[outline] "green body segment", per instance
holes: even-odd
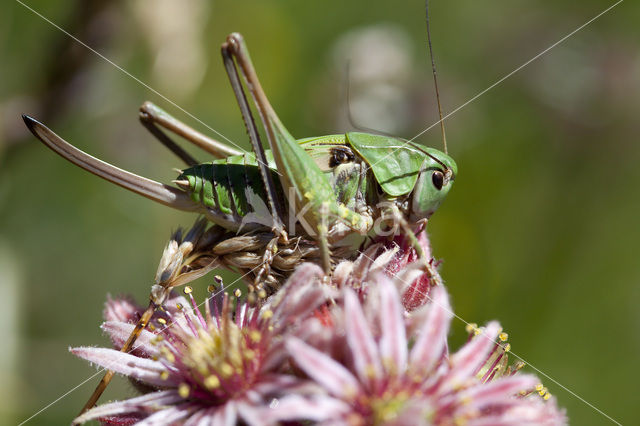
[[[280,164],[292,173],[297,173],[296,182],[288,185],[296,189],[299,210],[304,203],[310,202],[311,220],[305,219],[317,227],[320,220],[319,213],[324,207],[331,217],[338,216],[357,227],[360,218],[357,212],[381,200],[377,193],[382,192],[386,201],[408,196],[417,188],[414,204],[423,211],[431,213],[447,193],[428,187],[430,179],[419,179],[421,173],[448,168],[456,176],[458,167],[452,158],[437,150],[385,136],[355,133],[307,138],[295,141],[294,148]],[[254,153],[244,153],[185,169],[179,179],[188,181],[190,198],[206,207],[208,216],[215,222],[234,229],[238,228],[245,216],[267,205],[267,198]],[[265,150],[267,162],[273,174],[278,202],[285,204],[290,194],[284,192],[280,179],[289,174],[277,172],[283,169],[278,166],[271,150]],[[342,155],[345,161],[339,162],[338,154]],[[288,142],[282,142],[289,148]],[[256,203],[262,204],[256,209]]]
[[[245,153],[186,168],[177,180],[186,180],[189,184],[188,192],[193,200],[206,207],[208,217],[214,222],[237,230],[246,215],[265,208],[267,204],[266,194],[254,153]],[[344,146],[345,135],[331,135],[323,137],[306,138],[296,141],[308,158],[312,157],[321,173],[321,181],[327,183],[337,202],[350,206],[356,198],[364,196],[358,193],[365,185],[359,185],[355,175],[346,166],[343,171],[330,167],[332,151],[335,147]],[[276,163],[270,150],[265,151],[268,165],[273,174],[278,201],[283,204],[287,198],[278,179]]]
[[[311,137],[297,140],[298,144],[304,149],[306,153],[316,164],[324,172],[328,171],[332,168],[331,159],[333,155],[333,151],[338,147],[342,147],[346,146],[346,138],[344,134],[316,137]],[[267,155],[272,157],[270,151],[267,151]]]
[[[426,148],[413,143],[404,141],[400,139],[377,135],[362,133],[353,132],[345,134],[349,144],[368,164],[382,190],[387,194],[393,197],[409,194],[414,188],[421,170],[434,169],[440,169],[443,165],[434,160],[431,156],[438,158],[445,165],[453,171],[453,175],[457,175],[457,167],[453,159],[441,152],[432,148]]]
[[[293,188],[295,192],[295,201],[296,211],[303,212],[304,219],[313,229],[307,232],[315,231],[321,234],[326,234],[327,230],[319,227],[329,213],[326,209],[338,204],[335,192],[321,170],[310,158],[305,150],[290,134],[279,121],[272,119],[272,124],[276,128],[274,144],[270,141],[272,152],[278,168],[281,185],[286,188]],[[291,194],[286,194],[290,202]]]
[[[266,194],[259,170],[255,162],[255,156],[248,153],[243,155],[230,157],[184,169],[178,180],[186,180],[189,184],[188,192],[194,201],[202,204],[206,209],[206,213],[210,220],[232,230],[236,230],[241,226],[243,218],[248,214],[256,211],[256,202],[266,202]],[[280,197],[283,196],[281,187],[278,187]],[[274,180],[276,176],[274,171]]]

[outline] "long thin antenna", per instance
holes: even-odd
[[[447,152],[447,146],[446,137],[440,100],[438,87],[436,74],[436,70],[431,40],[429,18],[429,1],[425,0],[426,6],[426,22],[427,30],[428,44],[431,62],[435,88],[440,122],[445,155]]]

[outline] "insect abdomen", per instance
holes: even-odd
[[[197,165],[184,170],[178,179],[178,183],[191,197],[195,201],[203,205],[210,220],[230,230],[236,230],[243,225],[243,219],[250,213],[258,213],[261,219],[257,223],[251,222],[254,228],[258,225],[264,225],[268,227],[269,217],[267,198],[258,168],[254,165],[247,165],[236,162],[234,158],[229,158],[208,163]],[[277,184],[277,193],[281,193],[281,187]]]

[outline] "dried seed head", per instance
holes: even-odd
[[[274,239],[272,232],[262,232],[240,235],[232,233],[217,225],[211,225],[204,219],[199,219],[187,233],[179,229],[173,235],[163,253],[156,275],[156,287],[152,291],[151,300],[160,305],[166,298],[170,289],[190,282],[217,267],[221,267],[241,273],[248,284],[252,284],[246,296],[254,303],[265,299],[276,291],[289,276],[297,266],[309,261],[317,263],[320,258],[319,248],[315,242],[306,240],[300,237],[292,238],[286,242]],[[215,285],[210,292],[223,288],[221,276],[214,277]],[[343,250],[337,247],[333,255],[337,257],[344,257]]]
[[[157,270],[155,280],[158,285],[169,281],[176,271],[182,261],[182,254],[179,250],[179,243],[180,229],[173,236],[165,248]]]
[[[218,265],[217,257],[211,255],[207,250],[195,251],[196,247],[203,247],[199,243],[207,233],[208,238],[214,233],[205,232],[208,225],[207,219],[199,219],[182,239],[183,232],[180,229],[175,232],[163,253],[156,275],[156,284],[166,288],[171,288],[191,281],[203,275]],[[212,228],[220,228],[214,225]]]

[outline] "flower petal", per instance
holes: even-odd
[[[257,407],[252,404],[238,402],[237,410],[239,417],[243,421],[239,424],[246,424],[249,426],[260,426],[272,423],[267,421],[263,412]]]
[[[103,317],[108,321],[119,321],[135,323],[144,309],[129,297],[119,297],[114,299],[109,295],[107,295],[107,301],[103,313]]]
[[[367,276],[370,267],[376,257],[378,252],[383,249],[383,245],[379,243],[375,243],[370,246],[353,262],[352,275],[349,285],[353,286],[354,285],[360,286]]]
[[[403,302],[406,305],[405,299],[409,298],[409,293],[415,293],[414,282],[425,274],[423,266],[420,262],[413,262],[403,268],[393,275],[396,281],[399,285],[399,290],[402,294]],[[426,294],[421,294],[420,299],[427,299]],[[425,304],[427,300],[424,300],[420,305],[420,306]]]
[[[395,375],[405,371],[407,360],[407,348],[408,344],[406,338],[404,318],[404,309],[401,304],[398,292],[395,286],[387,277],[380,275],[378,279],[378,284],[377,289],[380,302],[380,311],[378,316],[382,333],[380,341],[380,353],[385,367],[388,372]]]
[[[515,374],[517,375],[505,377],[475,387],[459,393],[463,399],[469,398],[473,401],[471,405],[480,410],[491,404],[501,403],[506,399],[510,399],[520,391],[525,391],[532,390],[540,381],[536,376],[525,374]]]
[[[74,419],[74,423],[84,423],[88,421],[110,416],[115,416],[133,413],[147,413],[154,410],[161,409],[165,406],[173,404],[183,400],[175,390],[165,390],[151,393],[122,401],[118,401],[101,405],[87,411],[81,415]]]
[[[347,261],[341,261],[335,268],[332,275],[332,283],[335,287],[340,288],[347,285],[352,275],[353,269],[353,262]]]
[[[189,410],[189,406],[193,406],[193,404],[183,404],[180,406],[174,406],[157,412],[137,423],[136,426],[163,426],[169,424],[174,424],[180,420],[181,420],[191,415],[192,410]]]
[[[259,395],[271,395],[276,393],[280,393],[285,391],[290,392],[297,392],[295,388],[306,382],[297,377],[290,374],[263,374],[261,382],[255,383],[252,389]]]
[[[272,401],[269,408],[263,410],[262,414],[264,423],[276,423],[286,421],[298,421],[305,420],[317,422],[335,421],[350,412],[352,408],[344,402],[326,395],[318,395],[311,397],[304,397],[294,394]]]
[[[296,270],[287,281],[285,285],[274,297],[271,306],[275,318],[279,318],[279,325],[289,325],[300,317],[306,316],[318,306],[323,303],[326,298],[324,294],[325,286],[319,285],[323,274],[322,269],[314,264],[308,263],[304,263],[296,269]]]
[[[456,388],[464,383],[475,374],[475,373],[485,362],[491,350],[496,344],[496,339],[501,329],[500,325],[495,321],[489,323],[483,331],[472,339],[450,358],[451,369],[446,380],[446,388],[451,389]]]
[[[108,334],[112,342],[116,348],[122,347],[129,337],[131,333],[135,328],[135,324],[118,321],[108,321],[102,324],[101,329]],[[142,330],[142,331],[135,342],[131,351],[149,358],[159,354],[158,350],[151,342],[155,335],[147,330]]]
[[[411,351],[410,358],[410,364],[414,373],[424,375],[431,371],[436,364],[441,358],[446,346],[448,330],[451,319],[453,315],[446,290],[443,287],[439,286],[433,288],[431,294],[432,302],[423,309],[427,309],[426,317],[420,331],[418,338]]]
[[[538,378],[532,375],[519,374],[512,376],[504,377],[488,383],[483,383],[479,381],[476,385],[444,397],[439,402],[445,406],[452,404],[460,404],[460,409],[457,410],[456,415],[460,415],[470,412],[479,412],[483,410],[492,410],[492,407],[507,406],[518,400],[515,396],[521,391],[527,391],[532,389],[540,382]]]
[[[212,407],[214,408],[204,409],[204,408],[197,412],[187,419],[183,426],[208,426],[211,424],[213,416],[214,416],[218,407]]]
[[[112,349],[87,347],[69,348],[73,354],[108,369],[152,385],[165,387],[178,384],[177,378],[171,374],[165,379],[160,376],[167,371],[167,367],[160,362],[145,358],[141,358],[128,353],[125,353]]]
[[[237,423],[237,409],[233,400],[231,400],[226,402],[223,406],[219,407],[212,415],[210,425],[213,426],[235,426]]]
[[[347,342],[353,355],[355,370],[359,378],[361,383],[371,386],[382,377],[382,367],[376,344],[369,325],[366,320],[362,307],[354,291],[347,287],[344,294],[345,331]]]
[[[331,394],[347,399],[351,399],[361,390],[358,382],[354,376],[345,368],[340,364],[331,358],[308,345],[295,337],[289,337],[286,342],[287,349],[297,365],[310,377],[326,389]]]
[[[430,295],[431,289],[441,281],[437,269],[433,268],[433,273],[425,272],[414,276],[413,280],[406,279],[405,282],[410,283],[403,292],[402,301],[406,309],[410,312],[426,304],[431,299]],[[415,264],[419,262],[412,262],[409,267]]]
[[[523,398],[515,399],[511,405],[505,409],[492,412],[478,418],[468,421],[468,426],[518,426],[522,425],[537,426],[541,425],[548,426],[559,426],[568,424],[564,411],[558,409],[554,400],[552,399],[545,401],[535,398]]]
[[[386,269],[388,265],[394,258],[399,251],[399,247],[394,245],[391,249],[386,250],[379,255],[374,259],[367,272],[368,275],[371,275],[375,273],[382,272]]]
[[[113,416],[100,417],[99,422],[104,426],[127,426],[134,425],[145,418],[147,414],[138,413],[136,414],[125,414],[121,415]]]

